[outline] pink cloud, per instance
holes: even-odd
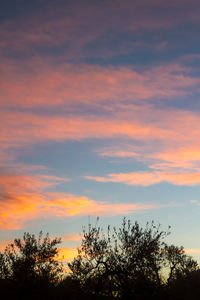
[[[181,173],[160,171],[144,172],[140,171],[142,172],[121,173],[117,174],[109,174],[105,177],[91,176],[84,176],[85,179],[92,180],[99,182],[108,182],[123,183],[129,185],[147,186],[164,182],[166,182],[177,185],[187,185],[191,186],[200,184],[200,171],[198,172],[185,172]]]
[[[143,140],[163,139],[173,134],[172,130],[162,129],[150,124],[149,125],[141,123],[137,121],[131,121],[121,120],[117,118],[109,119],[102,117],[95,118],[91,116],[86,118],[77,116],[72,117],[50,116],[36,116],[35,114],[25,113],[27,114],[19,113],[9,113],[5,114],[1,113],[2,133],[1,131],[0,143],[3,147],[4,151],[7,149],[21,147],[24,145],[30,145],[36,143],[41,143],[45,141],[55,141],[80,140],[97,138],[95,139],[125,138]]]
[[[199,131],[196,125],[200,122],[199,113],[169,108],[163,104],[161,109],[155,106],[160,99],[170,99],[191,93],[191,88],[198,91],[200,79],[190,75],[191,70],[177,63],[159,66],[145,70],[137,70],[127,67],[106,67],[83,65],[75,66],[71,64],[64,64],[60,66],[48,65],[40,60],[27,64],[28,73],[24,65],[2,64],[1,93],[0,103],[1,107],[0,118],[1,133],[0,138],[0,162],[14,162],[18,154],[24,147],[49,141],[54,142],[65,142],[71,140],[84,141],[90,139],[101,139],[103,143],[109,143],[110,138],[117,144],[123,145],[114,149],[108,147],[103,150],[97,148],[96,152],[103,157],[131,158],[144,163],[153,170],[145,175],[149,181],[154,183],[164,181],[191,184],[198,184],[198,171],[200,159],[198,139]],[[187,169],[187,180],[178,176],[179,180],[172,179],[173,174],[179,174],[183,167]],[[83,110],[88,111],[93,111],[83,115]],[[125,142],[134,148],[126,147]],[[194,177],[195,167],[196,171],[196,183]],[[139,140],[140,146],[134,146]],[[153,99],[154,105],[148,102]],[[65,113],[69,109],[71,113]]]
[[[108,149],[107,151],[105,150],[98,150],[96,151],[100,156],[105,157],[112,157],[125,158],[129,158],[133,157],[134,158],[138,156],[139,155],[135,152],[119,150],[120,151],[113,151]]]
[[[147,105],[147,108],[139,109],[126,112],[122,112],[117,116],[113,115],[96,117],[91,114],[85,117],[75,116],[43,115],[38,115],[31,113],[6,113],[1,112],[1,126],[2,130],[0,139],[3,149],[21,146],[25,144],[40,143],[46,140],[57,141],[66,141],[71,139],[78,140],[97,138],[99,139],[120,138],[128,138],[131,140],[138,140],[146,142],[156,140],[169,148],[169,146],[174,147],[174,141],[179,142],[178,148],[181,144],[183,149],[187,145],[194,143],[194,147],[199,134],[198,128],[196,128],[196,124],[200,121],[200,117],[194,113],[169,110],[163,111],[153,108],[149,109]],[[130,155],[130,151],[128,152],[122,149],[119,151],[125,156]],[[158,159],[164,154],[157,153]]]
[[[152,158],[153,158],[157,161],[158,161],[162,162],[151,166],[151,168],[164,169],[168,167],[172,168],[180,168],[184,169],[198,170],[200,167],[200,146],[197,141],[197,143],[192,146],[188,144],[186,148],[183,144],[183,146],[179,148],[178,146],[173,148],[166,149],[161,152],[156,153],[152,154]]]
[[[7,61],[1,65],[0,85],[1,91],[0,105],[6,108],[14,106],[29,107],[46,106],[47,104],[53,106],[63,106],[71,104],[82,104],[97,107],[100,105],[101,109],[112,110],[114,104],[126,105],[130,100],[132,105],[151,99],[170,99],[176,97],[180,97],[188,94],[190,88],[198,89],[200,79],[190,75],[188,69],[177,64],[172,64],[149,68],[148,70],[137,70],[132,67],[108,67],[85,65],[75,66],[71,64],[63,64],[59,66],[52,62],[39,59],[30,61],[19,65]]]
[[[62,235],[62,241],[73,241],[78,242],[76,241],[80,242],[81,240],[81,235],[79,234],[70,234],[66,235]]]
[[[159,181],[167,181],[172,182],[168,178],[181,172],[189,174],[188,178],[193,178],[195,169],[197,175],[200,167],[200,159],[198,139],[199,135],[199,131],[196,126],[200,121],[200,117],[197,113],[169,109],[164,111],[147,105],[147,106],[121,110],[116,116],[114,112],[107,116],[101,115],[97,117],[91,114],[86,116],[72,115],[65,116],[56,114],[51,115],[38,114],[27,112],[6,112],[2,111],[0,114],[1,124],[0,149],[0,161],[4,162],[7,161],[14,162],[22,148],[30,145],[43,143],[48,141],[55,142],[65,142],[71,140],[75,140],[84,141],[88,139],[100,139],[104,144],[112,138],[112,145],[98,149],[95,152],[103,157],[111,157],[134,159],[144,163],[154,170],[146,175],[154,182]],[[166,173],[165,179],[161,179],[162,172]],[[140,146],[134,143],[140,141]],[[183,183],[183,178],[177,181]],[[160,171],[159,176],[155,171]],[[197,180],[194,184],[198,184],[198,175]],[[196,180],[191,179],[193,183]],[[190,180],[187,179],[188,185]]]

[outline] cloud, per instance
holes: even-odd
[[[2,22],[0,31],[1,39],[0,45],[4,52],[9,51],[9,54],[14,49],[15,53],[24,50],[31,55],[34,49],[53,49],[55,54],[55,48],[64,47],[68,57],[74,53],[75,56],[87,53],[86,49],[94,40],[97,41],[107,37],[111,39],[111,41],[116,40],[119,35],[127,32],[138,33],[150,32],[165,29],[175,29],[186,24],[190,24],[199,25],[199,6],[197,1],[193,0],[190,4],[186,1],[182,1],[180,6],[179,1],[169,1],[166,3],[162,1],[133,1],[127,0],[122,2],[104,1],[100,3],[90,1],[83,4],[81,1],[71,4],[67,3],[53,4],[48,3],[41,6],[39,11],[35,12],[31,11],[27,11],[25,15],[17,15],[15,19]],[[97,54],[101,55],[101,51]]]
[[[190,248],[188,249],[184,249],[185,253],[189,255],[200,255],[200,249],[196,248]]]
[[[0,85],[1,89],[0,104],[1,108],[0,117],[1,133],[0,142],[1,146],[0,161],[15,159],[12,150],[26,145],[48,141],[59,141],[91,139],[113,139],[126,138],[143,141],[156,140],[162,143],[178,141],[190,141],[199,135],[195,125],[199,120],[198,114],[167,107],[165,103],[175,98],[184,97],[189,94],[197,92],[199,85],[199,78],[194,76],[188,67],[175,63],[153,67],[144,70],[132,67],[118,67],[89,65],[57,64],[51,60],[34,59],[27,62],[18,64],[13,62],[7,61],[1,65]],[[118,156],[134,155],[128,151],[120,149]],[[163,100],[161,108],[156,107]]]
[[[167,129],[162,129],[150,124],[148,125],[140,123],[137,121],[131,121],[121,120],[116,118],[110,119],[103,117],[81,117],[77,116],[71,117],[53,116],[37,116],[34,114],[11,113],[6,115],[0,114],[2,117],[2,134],[0,138],[0,143],[9,148],[19,147],[25,144],[41,143],[45,141],[64,141],[71,140],[96,139],[105,139],[125,137],[126,138],[142,140],[149,139],[164,139],[163,135],[169,136],[171,132]],[[6,134],[9,130],[9,136]]]
[[[186,173],[172,173],[166,172],[154,171],[152,172],[135,172],[125,173],[113,174],[109,174],[105,177],[91,176],[84,176],[85,179],[92,180],[99,182],[106,182],[123,183],[129,185],[147,186],[164,182],[167,182],[176,185],[187,185],[191,186],[200,184],[200,172]]]
[[[195,205],[198,206],[200,206],[200,201],[196,200],[191,200],[190,202]]]
[[[138,146],[129,144],[122,145],[110,146],[98,149],[94,152],[102,157],[115,158],[126,160],[136,160],[147,164],[149,168],[155,171],[172,172],[196,172],[200,170],[200,147],[194,136],[191,136],[191,140],[190,139],[189,134],[185,136],[185,140],[180,139],[180,141],[177,137],[178,144],[173,144],[172,140],[170,143],[170,137],[167,137],[165,141],[160,140],[160,143],[157,144],[157,149],[156,149],[147,143],[143,145]],[[161,144],[162,142],[166,144],[162,148]],[[168,143],[169,145],[172,148],[168,148]],[[191,130],[191,135],[193,134],[192,129]],[[173,141],[173,133],[171,137]],[[192,142],[195,144],[191,146]],[[189,144],[187,140],[190,140]]]
[[[102,147],[94,151],[102,157],[112,157],[133,159],[143,163],[154,171],[143,174],[137,174],[137,184],[142,185],[142,177],[147,179],[148,185],[164,181],[171,182],[175,184],[199,184],[198,174],[200,166],[199,143],[198,144],[199,131],[196,126],[200,121],[200,115],[196,112],[180,110],[162,105],[161,109],[154,104],[148,102],[151,97],[157,98],[162,87],[156,84],[153,88],[155,92],[147,90],[152,83],[146,84],[150,78],[150,72],[146,79],[144,74],[137,74],[127,69],[108,68],[108,76],[106,80],[102,67],[94,67],[98,70],[86,66],[81,69],[77,67],[76,73],[80,72],[80,77],[70,93],[65,92],[60,99],[57,93],[56,84],[53,88],[52,95],[48,97],[50,93],[48,86],[42,85],[47,94],[37,98],[37,91],[35,96],[32,87],[33,97],[38,100],[26,101],[26,94],[22,91],[15,95],[15,86],[8,89],[14,93],[4,100],[3,93],[1,100],[2,109],[0,113],[1,132],[0,139],[0,162],[13,163],[22,150],[31,145],[49,142],[66,142],[70,140],[83,141],[90,139],[100,139]],[[172,94],[177,90],[184,91],[185,81],[188,85],[197,83],[196,79],[183,78],[176,73],[183,70],[177,66],[168,66],[167,74],[172,74],[171,82]],[[126,95],[112,89],[105,95],[102,90],[106,92],[110,89],[103,86],[106,81],[111,85],[119,87],[122,83],[121,89],[127,91]],[[133,86],[134,76],[144,83],[144,95],[140,94],[137,99],[137,80]],[[161,80],[162,69],[157,68],[153,73],[157,74],[156,80]],[[165,75],[163,81],[167,92],[168,81]],[[96,77],[89,88],[87,82]],[[177,87],[173,72],[182,80],[177,79]],[[130,96],[129,89],[123,88],[123,83],[130,87]],[[113,146],[102,146],[111,141]],[[87,67],[92,74],[87,77]],[[46,106],[47,100],[54,106]],[[70,113],[65,110],[72,106]],[[25,99],[18,97],[19,95],[25,95]],[[107,98],[109,99],[107,105],[104,104]],[[76,93],[80,82],[80,90]],[[137,102],[140,97],[141,103]],[[131,97],[131,90],[134,96]],[[16,73],[14,78],[18,78]],[[111,177],[106,179],[111,181]],[[182,177],[179,173],[183,172]],[[113,73],[111,77],[109,72]]]
[[[155,183],[165,181],[180,184],[198,184],[198,173],[200,165],[199,145],[198,141],[199,131],[196,125],[200,122],[200,113],[170,107],[174,99],[179,99],[197,93],[199,89],[199,78],[195,76],[192,69],[177,62],[149,67],[145,70],[137,67],[117,67],[67,63],[59,64],[54,60],[35,58],[20,64],[8,60],[1,64],[2,72],[0,76],[1,88],[0,104],[1,108],[0,117],[1,134],[0,139],[0,163],[13,163],[23,149],[33,145],[48,142],[66,142],[70,140],[81,141],[101,139],[100,149],[96,149],[96,153],[103,157],[108,157],[126,158],[141,162],[154,171],[141,174],[147,178],[149,182]],[[111,141],[121,146],[116,148],[103,146]],[[184,174],[174,179],[174,174],[178,174],[185,168]],[[138,177],[138,185],[143,183],[139,172]],[[131,145],[126,148],[125,144]]]
[[[165,169],[168,165],[169,167],[190,169],[192,170],[199,169],[200,165],[200,145],[198,143],[192,146],[188,145],[187,147],[179,147],[172,149],[165,149],[163,152],[157,153],[152,154],[152,158],[154,158],[158,161],[164,162],[160,164],[160,167],[158,164],[157,168],[162,168],[162,165]],[[157,167],[153,165],[152,168],[153,168]]]
[[[78,242],[76,241],[81,241],[82,238],[80,234],[69,234],[67,235],[62,235],[62,241],[73,241]]]
[[[34,176],[19,174],[14,174],[7,172],[9,173],[0,173],[0,183],[1,191],[7,191],[11,190],[12,192],[16,194],[20,193],[20,191],[34,192],[34,191],[38,190],[38,191],[46,189],[59,184],[62,182],[65,182],[69,180],[68,178],[64,178],[56,176],[46,175],[41,175],[41,174]]]
[[[19,153],[29,146],[49,142],[66,142],[70,140],[82,141],[100,139],[102,148],[96,149],[96,153],[103,157],[115,157],[122,159],[128,158],[143,163],[153,171],[132,173],[112,174],[102,178],[94,178],[99,181],[122,182],[127,184],[148,185],[163,182],[168,182],[179,185],[192,185],[199,184],[200,156],[198,139],[199,131],[196,126],[200,121],[200,115],[196,112],[180,110],[167,106],[171,99],[191,93],[191,87],[198,89],[200,79],[190,75],[187,67],[176,64],[161,65],[144,71],[128,67],[103,67],[97,66],[64,64],[56,67],[48,66],[40,61],[34,65],[32,60],[30,64],[31,72],[24,71],[24,66],[10,64],[4,79],[1,81],[2,87],[0,121],[1,125],[0,146],[0,163],[14,163]],[[102,146],[111,141],[119,146],[107,148]],[[161,107],[156,106],[160,99],[164,100]]]
[[[63,106],[72,103],[74,107],[81,104],[88,105],[110,111],[115,104],[119,103],[122,105],[140,103],[140,101],[149,100],[171,99],[184,96],[189,93],[192,87],[193,91],[198,88],[200,80],[194,75],[190,69],[177,63],[165,64],[155,67],[150,67],[144,70],[134,67],[88,65],[86,64],[76,65],[68,63],[57,64],[55,59],[44,59],[38,58],[18,63],[8,60],[1,64],[0,86],[1,90],[1,97],[0,101],[2,107],[19,106],[26,108],[49,105],[53,107],[58,105]]]
[[[152,204],[146,205],[138,203],[112,203],[92,200],[84,196],[79,196],[71,194],[50,191],[50,188],[53,187],[66,179],[53,176],[30,175],[4,174],[0,174],[0,186],[1,190],[0,199],[1,210],[0,211],[0,229],[18,229],[23,227],[26,223],[28,221],[39,218],[58,218],[85,215],[94,215],[98,216],[105,215],[109,216],[118,214],[122,215],[130,213],[135,213],[151,209],[157,208],[157,206]]]
[[[171,152],[176,148],[174,143],[179,141],[179,149],[182,143],[182,149],[186,146],[191,148],[190,142],[196,143],[198,135],[198,130],[195,125],[199,122],[200,118],[197,114],[189,112],[183,112],[176,110],[169,110],[164,112],[151,108],[146,111],[144,106],[144,112],[140,109],[128,113],[123,116],[123,112],[117,116],[111,114],[96,116],[92,114],[85,116],[73,115],[63,116],[58,114],[44,115],[39,115],[32,113],[24,113],[20,112],[16,113],[10,112],[4,113],[0,112],[2,129],[1,134],[0,141],[3,150],[14,148],[35,143],[42,143],[45,141],[63,141],[72,140],[95,139],[114,139],[127,138],[131,141],[136,140],[142,141],[146,144],[152,140],[168,147],[172,147]],[[148,111],[151,115],[145,120]],[[121,151],[125,157],[125,151],[122,148]],[[161,158],[161,154],[157,153],[158,159]],[[156,115],[160,113],[160,118]],[[131,115],[135,119],[130,119]],[[154,119],[152,122],[152,116]]]
[[[138,156],[138,154],[134,152],[128,151],[118,150],[120,151],[112,151],[111,149],[107,151],[97,150],[96,153],[98,153],[100,156],[105,157],[112,157],[125,158],[129,158],[134,157],[134,158]]]

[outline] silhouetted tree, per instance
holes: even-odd
[[[37,239],[34,234],[24,233],[23,238],[21,239],[15,239],[13,243],[9,244],[6,248],[2,258],[4,261],[2,272],[2,277],[7,279],[12,287],[15,291],[15,299],[25,298],[24,299],[30,298],[30,292],[33,298],[41,295],[42,289],[46,293],[48,289],[54,286],[60,276],[61,276],[62,266],[57,260],[58,251],[57,246],[61,242],[61,238],[50,239],[48,233],[44,238],[42,232],[40,232]]]
[[[139,300],[158,300],[199,299],[200,293],[200,271],[196,261],[189,256],[185,254],[183,247],[168,245],[165,240],[170,231],[162,231],[159,226],[155,226],[154,222],[148,223],[143,228],[136,222],[132,223],[124,217],[122,224],[119,228],[108,226],[106,233],[97,223],[93,227],[90,223],[87,228],[83,228],[83,236],[81,245],[78,249],[78,255],[69,265],[70,271],[64,278],[62,265],[58,260],[58,252],[57,245],[61,242],[61,238],[50,239],[48,233],[44,238],[41,231],[38,237],[25,232],[22,239],[15,239],[13,243],[9,244],[3,253],[0,252],[0,293],[2,299],[11,299],[20,300],[24,299],[73,300],[104,300],[119,299],[126,300],[130,299]]]
[[[90,223],[87,231],[84,227],[82,243],[78,250],[78,256],[68,265],[72,272],[72,278],[79,281],[82,290],[92,295],[126,299],[160,299],[164,297],[166,286],[171,280],[177,278],[178,274],[197,269],[197,263],[188,256],[184,254],[183,248],[179,248],[174,246],[168,246],[164,240],[169,235],[169,231],[161,231],[159,226],[157,226],[153,223],[147,223],[144,229],[136,222],[132,224],[131,221],[124,218],[121,227],[111,229],[109,225],[106,234],[98,225],[98,219],[96,225],[92,227]]]
[[[7,278],[8,272],[8,267],[7,263],[6,256],[5,254],[0,252],[0,280],[3,280]]]
[[[172,280],[168,288],[168,299],[175,300],[189,300],[187,299],[195,300],[199,300],[200,298],[200,270],[196,270],[196,271],[187,272],[187,274],[183,274],[181,277],[180,273],[177,279]]]
[[[7,278],[8,270],[6,259],[6,258],[5,254],[0,252],[0,295],[2,299],[8,299],[11,297],[8,297],[9,283]]]
[[[198,270],[198,263],[194,260],[193,260],[191,256],[186,255],[183,247],[178,247],[173,245],[167,246],[169,245],[165,245],[163,256],[164,256],[164,264],[165,266],[168,270],[168,274],[167,283],[169,284],[173,281],[181,277],[181,278],[188,275],[190,273]]]

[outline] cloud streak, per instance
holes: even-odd
[[[198,138],[200,133],[196,126],[200,121],[200,117],[198,113],[184,110],[173,109],[166,106],[164,110],[148,103],[146,100],[141,104],[135,99],[130,103],[122,97],[110,102],[107,107],[103,108],[99,103],[107,98],[114,99],[117,93],[112,91],[114,97],[108,95],[105,97],[103,93],[98,100],[98,94],[96,100],[92,102],[91,97],[92,93],[89,91],[89,96],[81,90],[81,94],[85,95],[81,100],[81,95],[69,100],[74,93],[68,94],[62,105],[55,91],[53,107],[58,102],[59,111],[50,110],[49,112],[42,111],[38,113],[37,111],[41,106],[41,102],[31,102],[26,105],[25,100],[21,99],[18,107],[15,111],[8,99],[1,98],[2,111],[0,113],[1,132],[0,139],[0,162],[14,162],[22,148],[32,145],[44,143],[49,141],[53,143],[60,142],[66,142],[71,140],[82,141],[100,139],[102,144],[111,141],[115,141],[116,147],[107,147],[96,149],[96,153],[103,157],[126,159],[126,158],[136,160],[145,164],[152,170],[144,173],[137,173],[131,172],[131,175],[123,175],[111,174],[104,178],[104,181],[122,181],[128,184],[132,184],[145,185],[143,178],[147,181],[146,185],[162,182],[168,182],[179,185],[192,185],[199,184],[199,177],[200,159]],[[96,107],[93,111],[80,115],[79,111],[75,110],[68,113],[64,110],[71,104],[72,99],[77,107],[82,104],[86,111],[90,105]],[[196,79],[191,79],[191,84],[196,83]],[[151,97],[151,93],[146,96],[148,101]],[[102,77],[98,75],[100,79],[104,76],[100,67]],[[47,100],[44,96],[43,106]],[[121,76],[118,83],[120,84]],[[9,99],[13,99],[10,95]],[[99,181],[103,179],[98,178]]]
[[[104,182],[123,183],[127,185],[144,186],[148,186],[154,184],[162,183],[165,182],[170,183],[176,185],[187,185],[191,186],[200,184],[200,172],[195,172],[189,173],[185,172],[179,173],[175,173],[163,171],[154,171],[152,172],[135,172],[125,173],[113,174],[109,174],[105,177],[91,176],[84,176],[85,179],[92,180],[99,182]]]
[[[131,33],[140,33],[164,30],[175,30],[183,24],[188,24],[199,25],[199,4],[194,0],[189,3],[183,0],[180,5],[179,1],[169,1],[166,3],[154,0],[148,1],[136,1],[124,0],[123,5],[119,2],[115,3],[112,1],[103,1],[100,3],[90,1],[83,4],[81,1],[71,4],[57,3],[56,7],[48,2],[43,6],[41,6],[40,12],[34,13],[29,11],[26,16],[20,15],[13,20],[9,20],[2,22],[0,31],[1,39],[0,45],[4,52],[9,51],[10,53],[14,49],[15,53],[25,51],[31,55],[33,50],[48,49],[66,47],[67,54],[73,56],[87,56],[88,49],[85,49],[94,41],[101,40],[102,36],[108,36],[109,39],[117,38],[120,34]],[[93,51],[89,51],[91,56]],[[100,51],[97,55],[101,55]]]
[[[191,89],[198,90],[200,80],[186,67],[177,63],[165,64],[155,67],[150,67],[144,70],[135,67],[121,67],[90,65],[85,64],[77,65],[66,63],[58,64],[52,60],[33,59],[20,64],[8,61],[1,63],[2,72],[0,76],[1,98],[0,102],[2,107],[7,107],[11,106],[27,108],[41,106],[46,107],[47,104],[51,107],[59,106],[64,107],[69,104],[78,105],[82,104],[95,107],[110,111],[114,105],[138,104],[142,101],[171,99],[184,96],[190,94]]]
[[[0,200],[1,207],[0,216],[0,229],[19,229],[23,227],[26,222],[39,218],[59,218],[86,215],[94,215],[98,216],[105,215],[109,216],[118,214],[123,215],[131,213],[135,213],[157,208],[157,206],[152,204],[147,205],[138,203],[112,203],[92,200],[84,196],[79,196],[71,194],[50,191],[49,188],[53,187],[63,181],[62,178],[47,176],[36,176],[5,174],[0,174],[1,183],[0,184],[1,189]]]
[[[189,255],[200,255],[200,249],[196,248],[188,248],[190,249],[185,249],[185,253]]]

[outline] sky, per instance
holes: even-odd
[[[37,234],[41,231],[50,233],[51,237],[62,237],[62,251],[67,259],[72,259],[76,253],[76,248],[81,242],[82,227],[90,223],[95,224],[96,217],[100,216],[100,225],[105,227],[109,224],[119,226],[124,216],[143,225],[152,220],[164,230],[171,226],[171,234],[168,238],[169,242],[179,246],[183,245],[187,253],[192,255],[200,261],[200,128],[200,44],[199,40],[200,24],[200,2],[196,0],[56,0],[2,0],[0,12],[0,190],[0,250],[16,237],[21,237],[24,231]]]

